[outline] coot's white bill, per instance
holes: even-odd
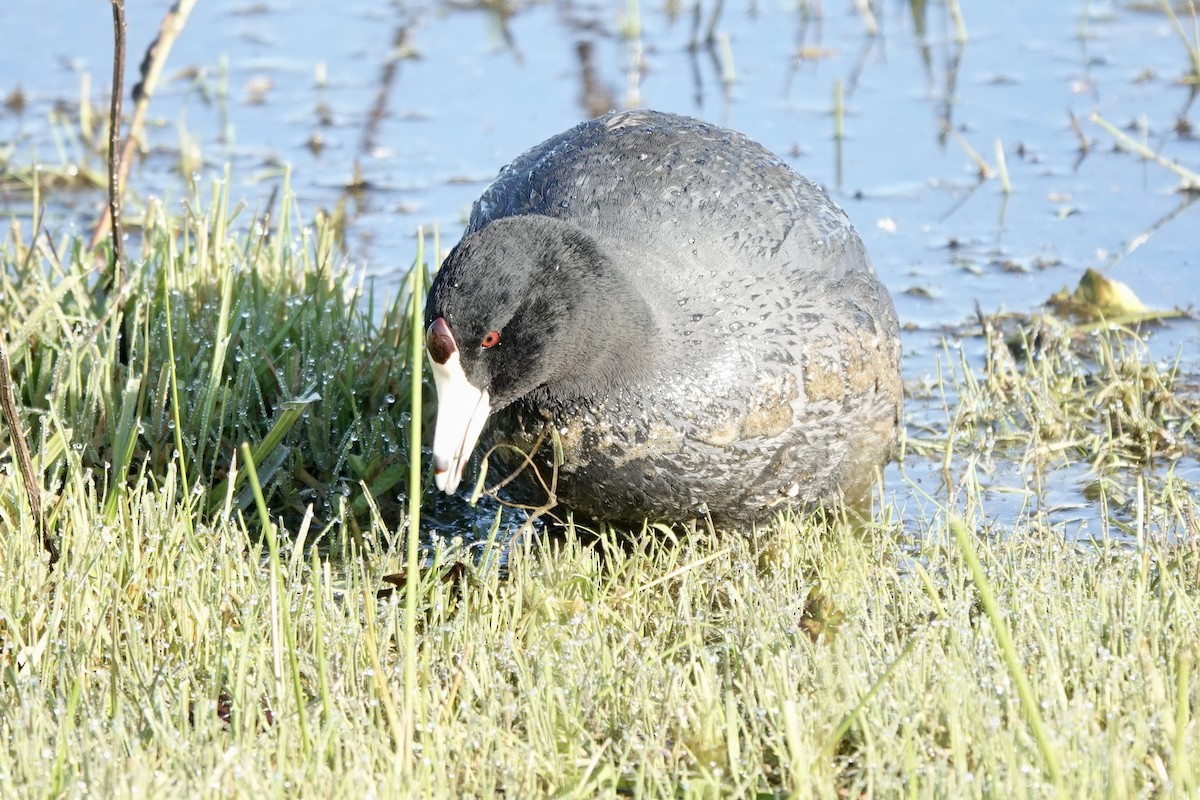
[[[438,488],[448,494],[453,494],[460,484],[466,464],[473,450],[491,410],[489,393],[474,386],[469,382],[460,362],[459,352],[451,353],[443,364],[431,359],[437,397],[437,415],[433,448],[435,482]]]

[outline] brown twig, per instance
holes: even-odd
[[[494,495],[503,488],[520,476],[526,469],[531,468],[536,472],[537,468],[533,461],[535,455],[539,452],[547,434],[546,429],[542,429],[529,451],[525,451],[515,446],[502,443],[493,446],[483,455],[483,460],[487,461],[491,455],[502,449],[513,449],[522,457],[522,463],[516,467],[505,477],[493,485],[486,488],[486,492]]]
[[[124,252],[120,210],[122,177],[120,148],[121,136],[121,106],[123,90],[126,23],[124,13],[124,0],[111,0],[114,33],[113,78],[110,112],[108,166],[108,218],[111,223],[112,245],[111,286],[123,287]]]
[[[136,144],[143,130],[150,100],[157,86],[163,67],[175,40],[184,27],[196,0],[178,0],[163,18],[158,35],[148,48],[139,68],[140,82],[134,86],[132,94],[135,105],[128,132],[121,155],[117,180],[118,188],[123,186],[132,163]],[[93,231],[88,248],[89,252],[95,249],[110,231],[113,220],[111,206],[106,210]],[[115,16],[118,1],[123,5],[123,0],[113,0]],[[121,91],[114,82],[114,95]],[[124,26],[122,22],[122,41]]]
[[[6,334],[0,329],[0,402],[5,420],[9,428],[18,465],[38,535],[49,557],[51,570],[59,559],[59,550],[48,530],[42,509],[40,487],[35,477],[29,450],[19,418],[12,384],[10,362],[5,342]]]
[[[549,429],[557,443],[557,432],[544,427],[529,452],[509,444],[496,444],[484,454],[484,461],[501,448],[513,449],[523,458],[523,462],[498,483],[486,489],[487,493],[506,506],[523,510],[529,515],[521,530],[531,528],[535,521],[551,511],[558,505],[557,488],[559,465],[557,457],[553,460],[551,479],[548,485],[533,458],[539,452]],[[520,476],[526,469],[530,469],[546,496],[546,503],[536,506],[507,501],[499,497],[499,490]]]

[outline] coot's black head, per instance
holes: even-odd
[[[489,414],[536,390],[550,391],[561,381],[575,385],[577,377],[590,369],[586,355],[595,323],[588,317],[608,304],[596,301],[595,294],[604,292],[605,259],[591,238],[573,225],[542,216],[504,217],[465,237],[449,254],[432,284],[425,309],[427,344],[438,393],[438,412],[434,444],[435,474],[438,486],[450,494],[456,489],[466,462]]]
[[[462,368],[471,384],[490,393],[493,410],[500,409],[545,382],[555,367],[552,350],[567,318],[578,301],[578,274],[600,257],[588,238],[568,225],[543,217],[514,217],[497,220],[483,230],[467,236],[450,252],[434,281],[426,304],[425,323],[427,331],[439,317],[444,320],[460,356]],[[440,352],[431,341],[430,353],[436,362]]]

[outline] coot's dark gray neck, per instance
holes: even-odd
[[[637,383],[652,371],[658,355],[656,348],[660,341],[660,323],[638,278],[649,272],[643,265],[630,262],[631,254],[620,251],[570,223],[546,219],[554,238],[561,237],[561,250],[551,247],[552,256],[544,265],[546,279],[561,313],[553,344],[547,351],[547,362],[542,384],[533,394],[534,399],[566,401],[607,392]]]

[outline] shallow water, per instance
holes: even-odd
[[[905,378],[912,384],[933,376],[945,331],[974,318],[975,310],[1031,312],[1091,266],[1129,284],[1152,307],[1196,309],[1200,203],[1189,206],[1173,172],[1113,147],[1112,138],[1088,117],[1095,112],[1167,157],[1200,172],[1200,140],[1191,136],[1194,90],[1179,80],[1190,68],[1186,49],[1164,14],[1107,3],[964,3],[966,40],[958,43],[953,17],[945,3],[876,2],[873,35],[866,17],[849,1],[783,4],[727,3],[715,22],[716,44],[692,48],[695,6],[672,3],[642,7],[635,27],[627,12],[637,4],[559,3],[478,6],[424,3],[211,0],[198,4],[172,54],[153,105],[147,152],[131,173],[132,193],[178,204],[185,193],[178,172],[182,136],[196,143],[198,177],[206,184],[232,162],[236,195],[253,206],[266,204],[288,164],[303,218],[346,201],[348,260],[391,286],[414,259],[416,227],[438,228],[446,244],[457,239],[470,204],[499,167],[530,145],[610,107],[644,106],[699,116],[745,131],[827,188],[854,220],[907,325]],[[17,45],[0,49],[0,98],[20,91],[25,107],[0,109],[0,157],[57,164],[73,153],[72,136],[49,122],[55,108],[74,121],[83,73],[90,74],[92,102],[107,108],[111,22],[108,4],[45,0],[0,5],[0,26]],[[1200,323],[1185,318],[1152,331],[1151,352],[1165,360],[1181,355],[1185,373],[1200,374]],[[168,3],[156,0],[129,6],[127,87]],[[86,232],[103,197],[91,192],[50,197],[52,221]],[[1095,520],[1071,469],[1054,478],[1063,522]],[[1006,195],[997,179],[982,180],[969,148],[995,167],[1001,148],[1013,189]],[[28,195],[0,189],[0,208],[8,215],[29,216]],[[1022,485],[1016,465],[1000,465],[985,481],[998,487]],[[1000,518],[1021,509],[1012,492],[997,487],[992,507]],[[930,484],[941,465],[909,462],[907,480]],[[895,467],[890,485],[907,503],[920,502]],[[843,136],[835,136],[834,104],[839,85],[844,101]],[[1200,482],[1194,453],[1177,466],[1180,476]],[[978,365],[982,346],[969,338],[962,344]],[[709,1],[700,10],[703,31],[717,5]],[[368,188],[346,191],[357,173]],[[911,416],[930,412],[910,401]]]

